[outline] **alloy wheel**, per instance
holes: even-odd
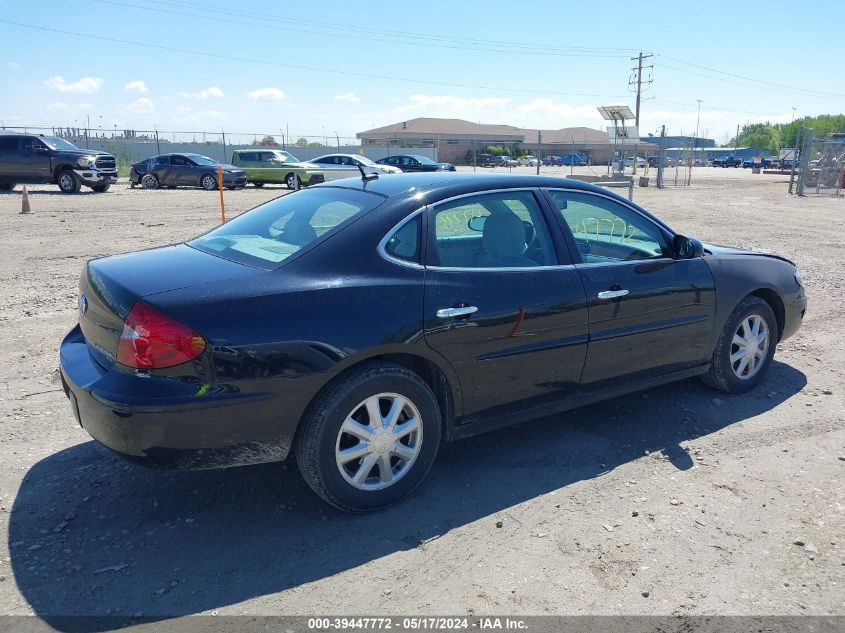
[[[367,491],[383,489],[394,484],[408,472],[419,454],[422,444],[422,422],[418,409],[408,398],[395,393],[379,393],[368,398],[360,403],[348,414],[340,428],[336,442],[335,455],[337,466],[344,479],[355,488]]]
[[[759,314],[750,314],[742,320],[734,334],[732,341],[730,355],[730,363],[735,375],[739,378],[745,380],[749,379],[756,375],[766,361],[770,341],[768,324]]]

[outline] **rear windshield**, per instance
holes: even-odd
[[[288,258],[329,232],[346,223],[358,215],[376,208],[386,199],[382,196],[358,190],[328,187],[306,189],[280,197],[245,213],[233,220],[190,242],[190,246],[211,254],[233,261],[266,269],[276,268]]]

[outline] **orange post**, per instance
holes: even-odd
[[[217,170],[217,174],[218,186],[220,194],[221,218],[221,222],[224,223],[226,222],[225,215],[225,210],[223,192],[223,182],[222,175],[223,171],[221,166],[218,165]]]

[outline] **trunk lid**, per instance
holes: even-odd
[[[114,364],[119,340],[125,319],[135,302],[150,295],[228,279],[237,280],[255,276],[266,272],[201,252],[184,244],[176,245],[92,260],[85,265],[80,280],[79,323],[92,355],[101,365],[108,367]]]

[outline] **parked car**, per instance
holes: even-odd
[[[78,193],[83,184],[95,192],[103,193],[109,190],[111,184],[117,182],[118,174],[115,157],[107,152],[78,148],[72,143],[60,137],[31,134],[0,134],[0,191],[12,191],[17,184],[56,184],[63,193]]]
[[[486,153],[481,153],[475,155],[474,159],[477,166],[484,167],[494,167],[498,165],[500,161],[500,156],[492,154]]]
[[[437,173],[349,179],[308,188],[270,201],[187,243],[90,260],[80,276],[79,321],[60,345],[61,381],[77,420],[91,436],[114,451],[142,464],[188,468],[222,467],[281,460],[294,453],[305,481],[328,503],[346,510],[371,510],[395,502],[417,486],[433,464],[442,440],[453,440],[688,377],[701,376],[711,387],[734,394],[749,391],[765,377],[778,343],[797,332],[807,306],[801,275],[793,263],[779,256],[706,245],[679,234],[644,209],[606,189],[588,183],[552,177]]]
[[[565,166],[585,166],[587,162],[584,156],[579,154],[567,154],[561,157],[561,164]]]
[[[376,161],[377,164],[397,167],[404,172],[450,171],[456,171],[455,166],[449,163],[438,163],[429,158],[418,155],[394,155]]]
[[[390,174],[395,173],[402,173],[402,170],[394,166],[378,164],[367,157],[362,155],[350,154],[329,154],[314,159],[309,162],[323,168],[331,168],[335,170],[342,170],[349,171],[351,176],[355,173],[359,173],[359,167],[363,168],[366,173]]]
[[[730,167],[739,168],[742,164],[742,159],[739,158],[733,155],[727,156],[714,158],[712,162],[712,167],[720,167],[725,168]]]
[[[763,168],[767,168],[772,167],[773,163],[772,158],[768,157],[759,159],[759,164],[755,164],[755,158],[752,158],[743,159],[742,164],[742,168],[752,168],[756,166]],[[775,162],[777,159],[775,156]]]
[[[537,166],[539,162],[538,158],[532,155],[524,155],[518,159],[518,164],[521,166],[527,166],[532,167]]]
[[[148,189],[167,188],[175,188],[179,186],[200,187],[206,190],[216,190],[218,186],[217,168],[219,164],[223,168],[222,179],[223,186],[230,189],[244,188],[247,182],[246,172],[232,165],[221,164],[206,156],[191,153],[181,154],[174,153],[155,156],[140,162],[132,164],[130,170],[130,187],[141,186]]]
[[[509,156],[500,156],[500,161],[498,166],[511,168],[519,166],[519,161],[516,159]]]
[[[300,161],[293,155],[286,151],[279,149],[243,149],[233,151],[232,158],[232,165],[245,170],[248,182],[259,188],[267,184],[284,184],[290,189],[297,189],[301,187],[324,182],[329,179],[319,166],[311,162]]]
[[[635,159],[635,157],[629,156],[624,158],[624,167],[633,167]],[[639,167],[644,167],[648,164],[645,158],[640,156],[636,156],[636,165]]]
[[[543,166],[563,166],[563,160],[561,156],[551,155],[543,160]]]

